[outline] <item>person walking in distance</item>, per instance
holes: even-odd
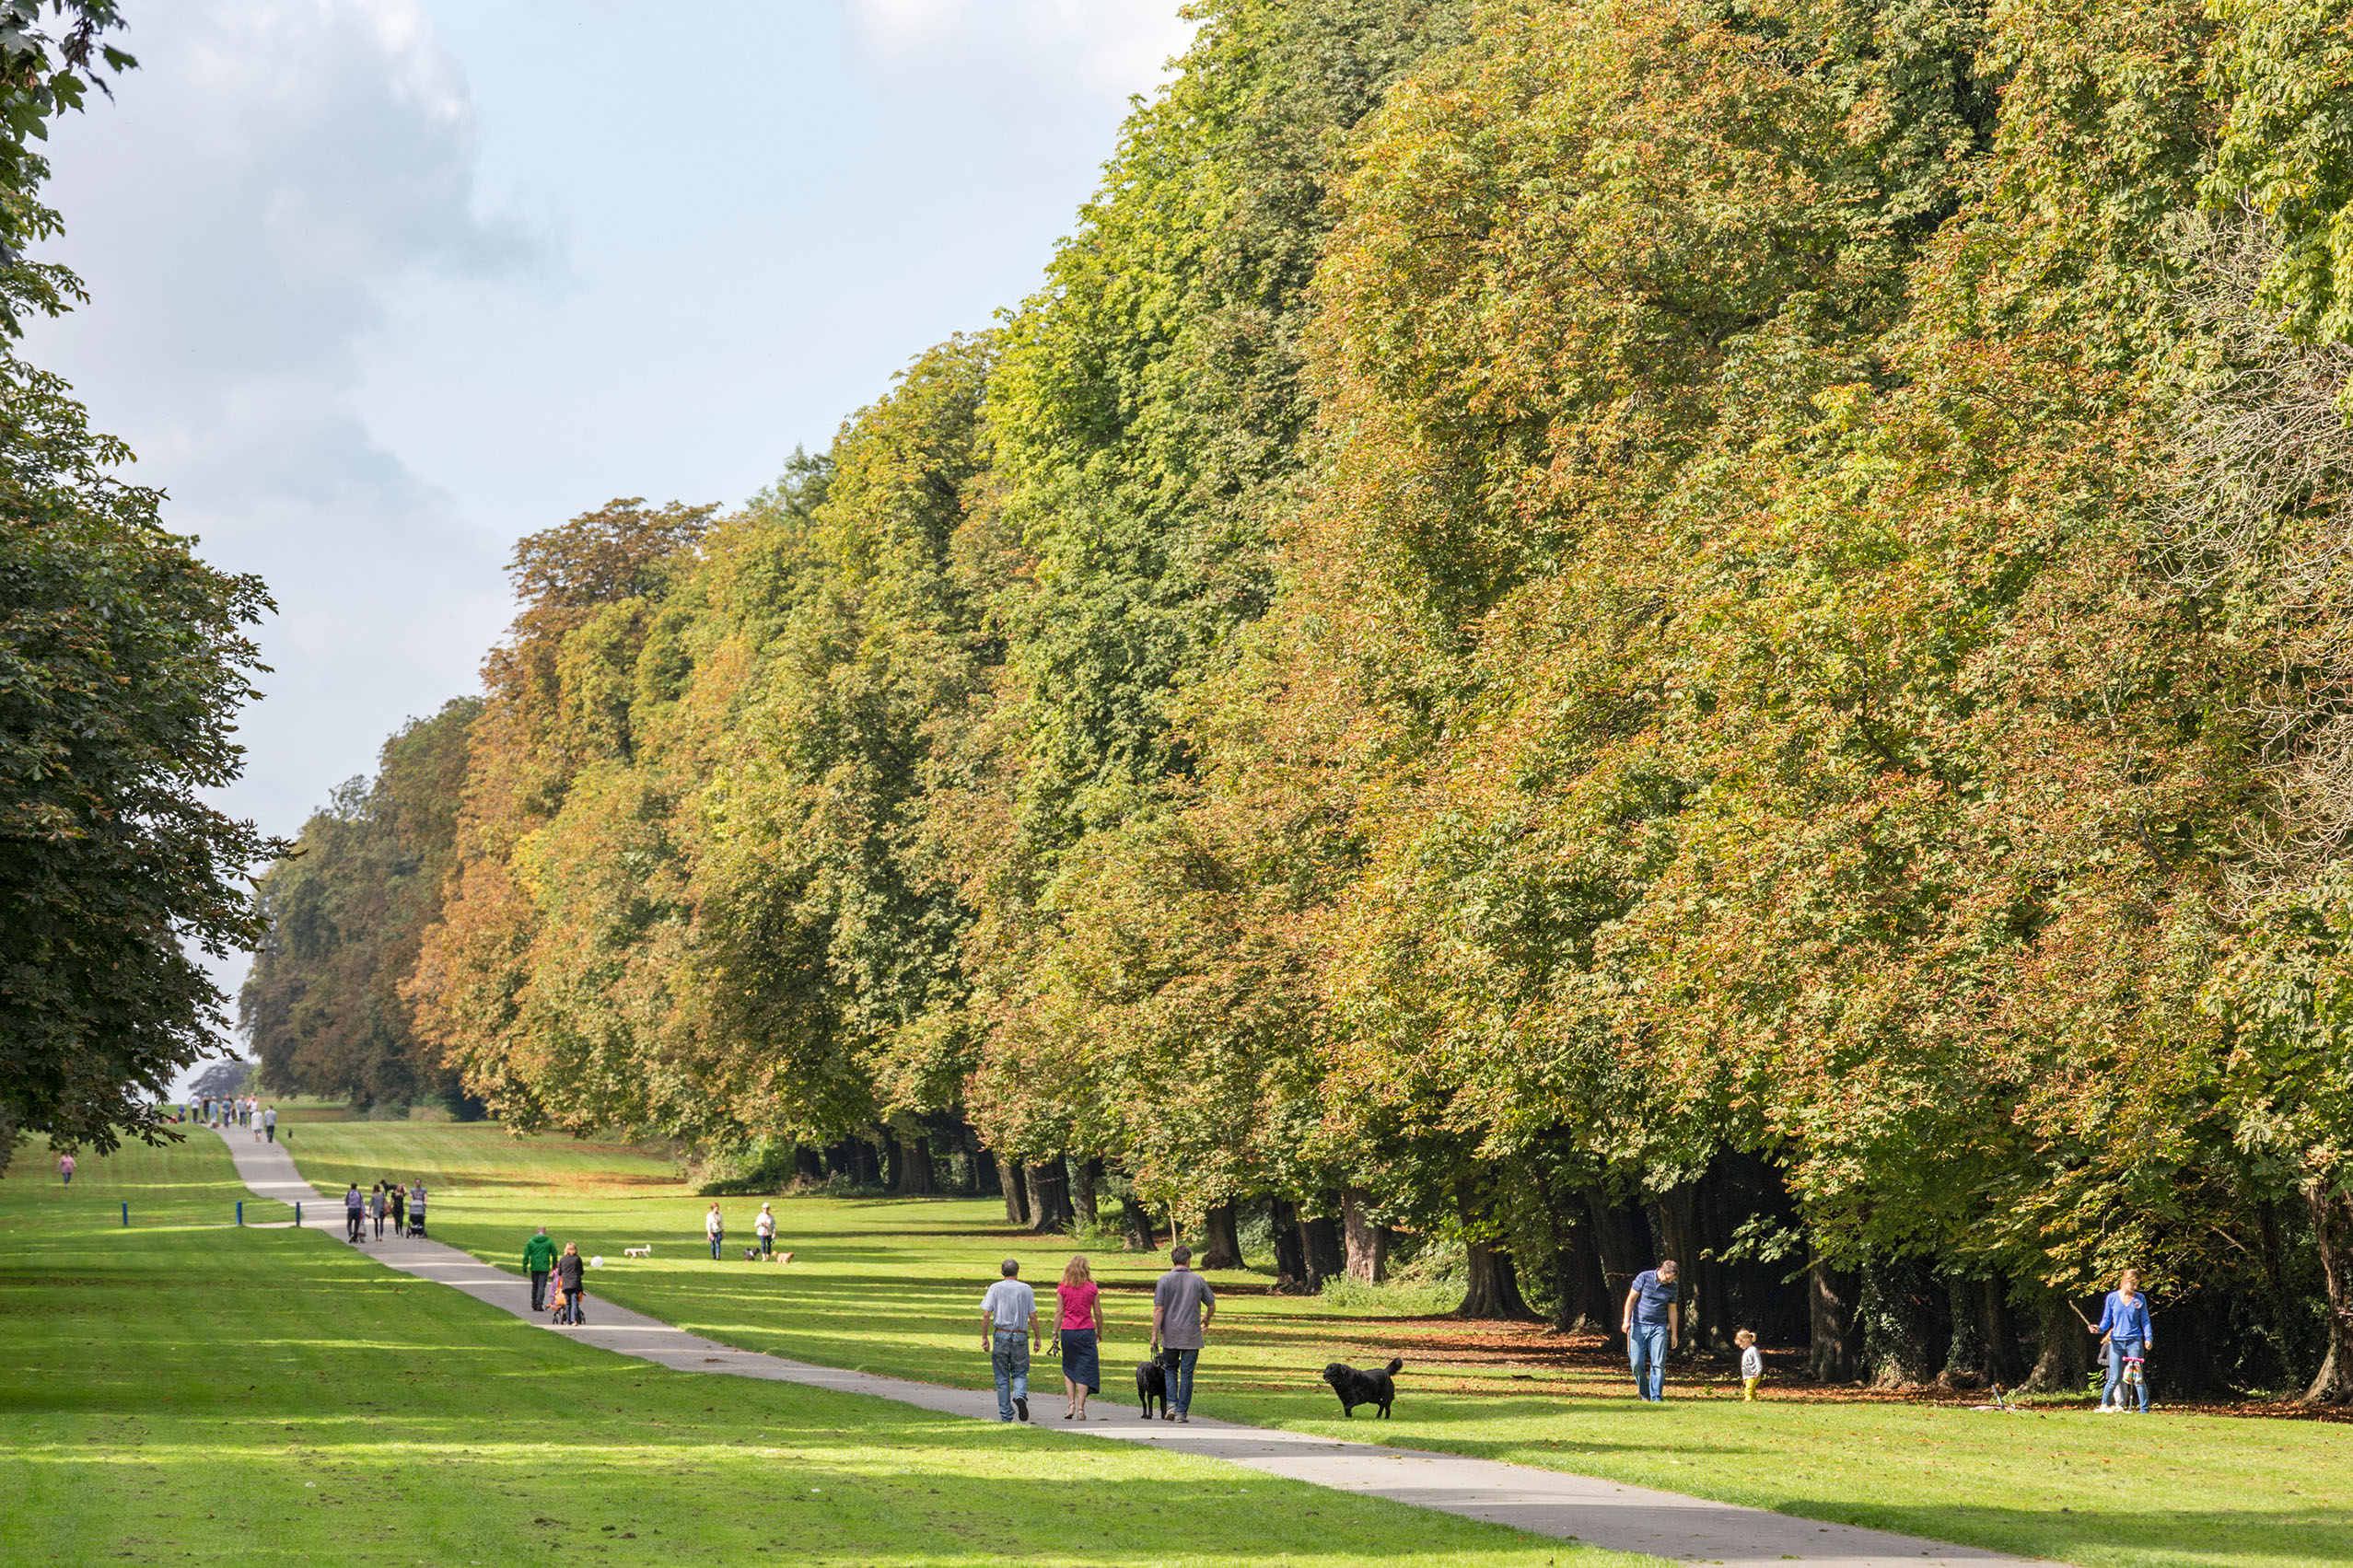
[[[1171,1249],[1171,1268],[1155,1286],[1152,1328],[1152,1352],[1162,1362],[1166,1376],[1166,1399],[1162,1419],[1189,1424],[1189,1407],[1197,1359],[1216,1310],[1216,1294],[1206,1279],[1190,1267],[1191,1249],[1181,1242]]]
[[[347,1239],[355,1245],[363,1241],[365,1200],[355,1180],[349,1186],[344,1198],[347,1225]]]
[[[2149,1413],[2149,1397],[2145,1373],[2146,1353],[2153,1345],[2153,1334],[2145,1294],[2140,1291],[2137,1270],[2123,1271],[2117,1289],[2107,1295],[2102,1317],[2091,1331],[2104,1338],[2106,1344],[2106,1372],[2102,1397],[2102,1408],[2124,1411],[2127,1388],[2137,1390],[2138,1413]]]
[[[1680,1344],[1677,1313],[1679,1265],[1668,1259],[1636,1276],[1625,1302],[1622,1327],[1626,1335],[1629,1359],[1639,1396],[1649,1402],[1662,1402],[1666,1357]]]
[[[406,1222],[406,1193],[404,1189],[396,1179],[387,1183],[394,1234],[396,1237],[404,1234]]]
[[[384,1184],[380,1181],[375,1185],[368,1198],[368,1213],[371,1220],[374,1239],[383,1239],[385,1224],[389,1210],[388,1201]]]
[[[1029,1422],[1028,1380],[1031,1355],[1038,1347],[1035,1295],[1030,1286],[1019,1279],[1019,1263],[1009,1257],[1001,1263],[1001,1278],[987,1288],[983,1302],[984,1345],[990,1353],[1001,1422]]]
[[[1100,1339],[1103,1325],[1099,1287],[1092,1280],[1089,1263],[1084,1255],[1074,1255],[1066,1266],[1057,1290],[1056,1350],[1062,1364],[1066,1393],[1066,1420],[1086,1420],[1086,1400],[1100,1389]]]
[[[57,1164],[57,1167],[63,1185],[69,1188],[76,1167],[76,1161],[71,1151],[60,1155]]]
[[[770,1203],[763,1202],[759,1215],[755,1220],[755,1233],[763,1258],[773,1257],[773,1247],[775,1231],[775,1221]]]
[[[538,1313],[544,1310],[548,1281],[555,1263],[556,1250],[543,1225],[528,1240],[523,1251],[523,1267],[530,1278],[531,1312]]]
[[[714,1202],[705,1216],[705,1227],[712,1260],[720,1260],[725,1231],[724,1223],[719,1204]]]
[[[556,1272],[565,1300],[565,1308],[557,1320],[575,1326],[585,1326],[584,1305],[584,1266],[576,1244],[567,1242],[556,1264]]]
[[[420,1177],[409,1189],[410,1226],[411,1234],[423,1238],[425,1230],[428,1192]]]
[[[274,1105],[264,1110],[262,1120],[266,1143],[274,1144],[274,1131],[277,1121],[277,1113]]]

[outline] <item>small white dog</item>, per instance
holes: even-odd
[[[623,1249],[624,1258],[650,1258],[652,1248],[648,1245],[646,1246]]]

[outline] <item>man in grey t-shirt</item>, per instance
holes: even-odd
[[[1189,1407],[1195,1365],[1217,1305],[1214,1290],[1205,1277],[1190,1268],[1191,1249],[1180,1243],[1171,1249],[1172,1269],[1157,1283],[1154,1293],[1153,1348],[1166,1371],[1167,1383],[1163,1419],[1189,1423]]]
[[[1008,1422],[1029,1422],[1027,1386],[1031,1354],[1038,1348],[1034,1294],[1031,1287],[1019,1280],[1019,1260],[1008,1258],[1001,1265],[1001,1278],[985,1291],[983,1303],[984,1344],[991,1355],[1001,1421]]]

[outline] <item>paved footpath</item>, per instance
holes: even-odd
[[[1393,1448],[1197,1418],[1183,1426],[1104,1414],[1080,1427],[1051,1419],[1038,1424],[1042,1432],[1128,1441],[1231,1462],[1278,1476],[1509,1526],[1523,1531],[1615,1550],[1738,1568],[1761,1568],[1794,1559],[1822,1568],[1982,1568],[2028,1560],[1889,1533],[1838,1526],[1561,1472],[1445,1454]],[[591,1275],[587,1327],[546,1330],[677,1370],[776,1380],[888,1399],[941,1413],[995,1422],[995,1388],[969,1390],[817,1365],[723,1345],[597,1298]],[[387,1239],[366,1243],[367,1252],[388,1267],[448,1285],[519,1318],[545,1323],[530,1311],[528,1280],[439,1242]],[[284,1145],[254,1143],[242,1131],[227,1140],[240,1177],[258,1196],[305,1204],[305,1224],[335,1236],[343,1223],[342,1198],[322,1196],[303,1180]]]

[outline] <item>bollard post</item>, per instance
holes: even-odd
[[[127,1201],[122,1203],[122,1224],[123,1227],[128,1228],[128,1207]]]
[[[242,1200],[236,1202],[236,1225],[241,1228],[243,1222],[242,1214],[243,1208]]]
[[[300,1201],[297,1201],[294,1206],[295,1210],[295,1226],[299,1228],[302,1223]]]

